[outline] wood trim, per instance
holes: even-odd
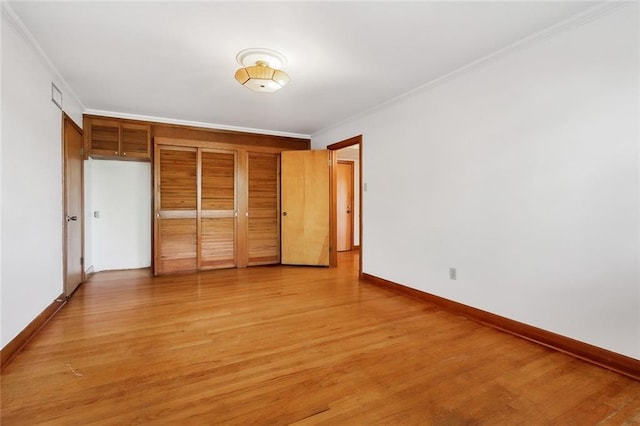
[[[149,135],[150,169],[150,174],[149,191],[150,197],[148,201],[150,209],[149,213],[150,215],[150,235],[149,246],[151,250],[150,263],[150,270],[155,272],[156,264],[156,255],[155,253],[156,249],[155,245],[156,233],[156,208],[155,199],[156,195],[155,182],[156,177],[155,162],[155,148]]]
[[[202,189],[202,149],[197,149],[196,154],[196,266],[197,270],[203,270],[202,261]]]
[[[281,147],[281,149],[295,150],[300,149],[310,149],[310,139],[285,136],[270,135],[229,130],[216,129],[184,125],[163,123],[151,121],[139,120],[103,116],[88,114],[82,116],[91,119],[125,121],[132,124],[147,125],[150,127],[150,138],[160,137],[164,138],[197,140],[209,142],[218,142],[234,146],[241,145],[251,146],[252,148],[269,147]]]
[[[33,320],[15,337],[6,345],[0,350],[0,369],[4,369],[24,348],[58,311],[67,303],[64,293],[59,296]]]
[[[239,267],[239,246],[246,247],[246,239],[239,245],[238,228],[239,192],[239,163],[240,151],[236,150],[232,152],[234,160],[234,209],[232,213],[234,228],[233,234],[234,246],[234,252],[233,267]],[[243,261],[246,262],[246,254]],[[246,214],[244,218],[246,220]]]
[[[165,211],[160,210],[158,213],[158,217],[161,219],[197,219],[197,210],[163,210]]]
[[[389,289],[395,292],[439,307],[454,314],[463,316],[477,322],[556,350],[640,381],[640,360],[639,360],[561,335],[526,324],[457,302],[415,289],[381,278],[363,272],[362,279],[372,284]]]
[[[68,200],[67,193],[67,178],[66,174],[67,170],[66,151],[67,153],[66,142],[66,123],[69,122],[75,124],[71,118],[63,111],[62,113],[61,132],[61,175],[62,197],[62,212],[61,216],[62,220],[61,224],[62,228],[62,278],[63,294],[66,295],[67,287],[67,271],[68,267],[67,262],[67,250],[68,246],[67,229],[66,217],[67,213],[67,204]],[[81,203],[84,203],[84,188],[83,191]],[[84,170],[84,154],[83,157],[83,165],[82,170]],[[84,276],[84,265],[82,265],[83,274]],[[85,220],[83,216],[81,223]],[[83,135],[83,142],[84,140],[84,133]],[[84,182],[81,184],[84,186]],[[84,212],[81,213],[84,216]],[[82,239],[84,240],[84,234]],[[84,256],[84,250],[82,254]]]
[[[226,218],[235,218],[239,216],[236,210],[201,210],[200,215],[201,219]]]
[[[277,180],[276,184],[277,190],[277,226],[278,244],[277,259],[277,263],[281,263],[281,229],[282,225],[281,204],[281,155],[277,155]]]
[[[337,153],[332,150],[328,150],[329,154],[329,182],[330,186],[329,193],[329,212],[330,210],[329,219],[329,267],[338,267],[337,252],[337,190]]]
[[[63,118],[67,119],[72,126],[80,133],[84,135],[83,129],[76,123],[75,122],[69,115],[64,112],[63,113]]]
[[[178,151],[197,152],[198,148],[196,147],[191,146],[187,144],[180,144],[177,146],[171,145],[173,144],[156,143],[155,146],[157,146],[162,145],[159,147],[163,150],[170,151]]]
[[[359,218],[358,222],[359,230],[359,241],[358,250],[360,251],[359,262],[359,277],[362,278],[363,274],[363,254],[362,250],[363,238],[363,190],[364,186],[363,171],[363,140],[362,135],[358,135],[359,147],[359,176],[359,205],[358,212]]]
[[[338,150],[344,148],[361,143],[362,139],[362,135],[358,135],[333,144],[327,146],[327,149],[332,150]]]
[[[235,166],[235,207],[236,219],[235,224],[236,228],[235,235],[236,267],[242,268],[247,266],[248,262],[248,205],[248,194],[249,190],[248,186],[249,180],[248,160],[249,154],[247,151],[237,151]],[[245,173],[240,173],[241,169]]]
[[[171,125],[156,123],[151,123],[152,133],[153,137],[166,137],[170,138],[198,140],[210,142],[217,142],[235,145],[243,145],[250,146],[254,148],[265,147],[281,147],[289,150],[310,149],[310,139],[294,138],[294,137],[270,135],[255,133],[246,133],[235,131],[221,130],[205,128],[176,125]]]
[[[154,144],[164,145],[176,147],[183,147],[224,150],[229,151],[243,151],[273,153],[279,153],[284,150],[296,150],[283,147],[276,147],[266,146],[262,147],[256,146],[237,144],[222,143],[218,142],[202,140],[182,139],[159,137],[154,137]]]
[[[151,243],[153,252],[152,257],[152,270],[154,275],[158,275],[157,270],[160,264],[159,243],[159,235],[160,205],[161,205],[159,184],[160,180],[160,169],[159,165],[160,159],[160,146],[155,144],[152,148],[153,153],[152,172],[152,202],[153,206],[152,211],[152,239]]]

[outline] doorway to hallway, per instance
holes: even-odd
[[[359,251],[356,261],[357,261],[359,274],[362,273],[362,180],[362,136],[360,135],[327,146],[328,150],[332,151],[333,155],[332,162],[334,166],[332,172],[332,211],[333,221],[336,225],[333,230],[334,234],[332,239],[334,243],[338,254],[351,251]],[[353,176],[350,184],[347,177],[342,189],[340,175],[347,173],[340,165],[345,163],[351,163]],[[344,201],[339,200],[342,194]],[[353,224],[349,231],[349,223]],[[339,256],[338,264],[343,256]],[[348,203],[352,196],[352,203]],[[341,215],[343,221],[341,225]]]

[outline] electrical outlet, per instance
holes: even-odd
[[[451,267],[450,269],[449,267],[449,278],[452,280],[456,280],[457,278],[457,272],[456,268]]]

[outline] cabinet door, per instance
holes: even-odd
[[[236,266],[236,226],[237,222],[236,205],[236,155],[234,151],[200,149],[201,190],[200,225],[200,250],[199,269],[227,268]]]
[[[149,125],[125,122],[121,122],[120,152],[123,157],[139,159],[150,159],[150,136]]]
[[[197,269],[197,196],[198,190],[197,186],[198,154],[196,148],[157,147],[155,158],[155,213],[155,274],[183,271],[192,271]]]
[[[92,155],[109,156],[118,156],[120,150],[119,145],[120,125],[119,120],[115,119],[90,119],[89,144],[89,150]]]
[[[249,152],[248,157],[248,252],[248,265],[272,264],[280,262],[280,217],[279,208],[280,202],[279,195],[280,191],[279,184],[279,155],[271,153],[255,153]]]

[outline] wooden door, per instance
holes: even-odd
[[[337,221],[337,251],[349,251],[353,249],[353,229],[354,225],[353,212],[353,208],[354,200],[353,196],[354,178],[354,166],[352,161],[339,161],[337,163],[337,180],[336,205],[337,213],[336,217]]]
[[[199,212],[199,260],[198,269],[228,268],[236,266],[236,228],[237,218],[236,195],[236,155],[234,151],[200,149],[200,166],[201,198]]]
[[[282,206],[281,226],[282,264],[329,266],[330,254],[330,161],[329,152],[325,150],[316,151],[282,151],[281,156],[281,200]]]
[[[248,152],[248,177],[247,224],[248,228],[247,241],[248,247],[247,251],[248,257],[247,265],[251,266],[256,265],[280,263],[280,212],[279,155],[274,153],[260,153]]]
[[[197,148],[156,146],[154,171],[155,175],[154,182],[154,209],[155,213],[154,228],[155,233],[154,256],[155,273],[159,274],[180,271],[192,271],[197,269],[197,242],[198,238],[197,227],[198,193],[197,177],[198,155]]]
[[[64,289],[66,297],[70,296],[83,281],[83,168],[83,139],[82,130],[64,113],[63,120],[63,134],[64,204]]]

